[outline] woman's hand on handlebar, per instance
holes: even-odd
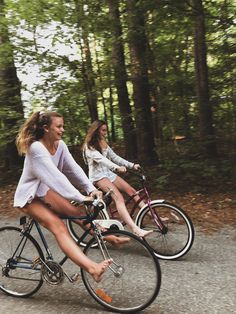
[[[119,166],[121,167],[116,168],[116,172],[121,173],[125,173],[127,172],[127,168],[123,166]],[[132,168],[132,169],[136,171],[141,170],[141,168],[140,164],[134,164]]]
[[[102,199],[103,197],[103,192],[99,190],[96,189],[92,191],[89,195],[89,197],[92,197],[92,201],[94,199]]]
[[[100,199],[100,201],[103,197],[103,192],[99,190],[96,189],[91,192],[90,193],[87,197],[86,195],[85,198],[83,202],[84,203],[94,203],[92,202],[96,199]]]
[[[126,167],[122,166],[121,166],[117,168],[116,167],[116,171],[120,173],[126,173],[127,171]]]
[[[134,164],[133,167],[133,169],[137,171],[140,170],[141,170],[141,168],[140,164]]]
[[[83,201],[84,204],[88,204],[93,202],[94,198],[90,196],[85,196],[84,200]]]

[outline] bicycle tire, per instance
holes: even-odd
[[[154,220],[150,215],[150,209],[147,205],[141,209],[136,218],[136,224],[141,228],[147,230],[154,230],[153,234],[149,235],[144,239],[153,249],[156,256],[161,259],[170,260],[174,260],[178,259],[186,254],[191,248],[193,244],[194,240],[194,229],[193,224],[189,217],[183,209],[171,203],[162,200],[160,201],[152,201],[151,204],[152,208],[154,211],[162,221],[166,228],[166,232],[161,232],[159,228]]]
[[[88,234],[84,240],[80,242],[80,238],[82,234],[83,236],[84,230],[79,224],[78,224],[74,221],[70,219],[67,219],[66,224],[70,234],[75,241],[78,242],[81,247],[86,247],[87,243],[90,241],[93,236],[89,234]],[[98,215],[97,219],[109,219],[103,211],[100,211]],[[95,244],[94,247],[96,246]]]
[[[7,294],[16,297],[22,297],[22,298],[31,296],[39,290],[43,283],[41,272],[41,265],[35,263],[36,259],[40,258],[44,261],[44,257],[42,251],[37,242],[31,235],[27,234],[23,235],[20,228],[11,226],[8,226],[0,228],[0,289]],[[20,244],[19,248],[17,249],[17,244]],[[13,253],[18,249],[17,250],[16,254]]]
[[[101,280],[99,283],[95,282],[91,276],[81,268],[82,279],[86,288],[92,297],[99,303],[109,310],[120,313],[135,313],[144,309],[150,305],[156,298],[159,292],[161,284],[161,271],[159,263],[152,250],[141,239],[127,231],[115,230],[103,232],[103,236],[113,235],[118,236],[127,237],[131,238],[129,242],[120,247],[113,246],[106,241],[106,246],[110,256],[108,257],[113,259],[113,263],[108,268],[103,275]],[[99,262],[103,259],[100,249],[91,249],[96,239],[92,239],[87,245],[83,252],[94,261]],[[117,273],[115,274],[111,269],[112,267]]]

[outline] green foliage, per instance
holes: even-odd
[[[175,187],[176,191],[181,190],[182,187],[189,187],[189,190],[196,191],[204,191],[209,188],[217,187],[217,184],[228,183],[233,182],[236,174],[236,168],[232,166],[232,159],[213,160],[193,159],[185,157],[181,157],[173,159],[170,155],[158,166],[157,173],[157,177],[153,184],[159,189],[168,189],[168,187]]]
[[[12,141],[12,139],[14,139],[16,135],[20,125],[22,121],[22,115],[13,110],[9,110],[9,108],[5,107],[6,108],[2,107],[1,109],[0,107],[0,145],[1,147],[5,147],[6,144]],[[18,121],[13,126],[9,127],[9,124],[6,123],[6,121]]]
[[[169,179],[170,175],[168,174],[164,175],[162,175],[157,177],[157,178],[154,182],[154,183],[156,187],[161,189],[165,188],[165,186],[169,183]]]
[[[37,71],[41,82],[21,86],[21,91],[31,95],[24,103],[25,116],[33,110],[53,108],[60,111],[65,116],[67,141],[71,144],[81,144],[90,122],[88,107],[89,88],[93,77],[95,84],[93,91],[97,98],[97,106],[100,119],[107,116],[109,127],[114,120],[116,134],[120,139],[123,135],[112,67],[112,50],[114,41],[119,39],[112,36],[108,14],[109,10],[106,1],[85,0],[38,0],[34,1],[22,0],[5,0],[5,18],[2,13],[0,20],[1,29],[8,29],[10,40],[0,44],[0,60],[1,70],[8,61],[15,61],[19,77]],[[219,179],[219,173],[230,175],[229,164],[221,162],[221,171],[217,171],[219,166],[200,159],[201,151],[200,143],[191,147],[184,146],[184,159],[181,150],[171,158],[173,151],[169,149],[169,141],[176,135],[182,135],[189,139],[199,137],[199,115],[195,87],[195,76],[193,46],[193,13],[190,1],[163,1],[147,0],[137,2],[142,7],[145,17],[145,30],[150,51],[146,61],[149,67],[149,78],[152,101],[156,111],[153,117],[158,154],[160,154],[163,166],[167,170],[157,180],[157,185],[164,186],[172,179],[172,172],[191,180],[198,174],[202,180],[209,180],[213,177]],[[234,44],[235,31],[233,2],[226,0],[216,0],[214,1],[204,1],[209,78],[210,84],[210,98],[213,109],[213,119],[218,143],[223,143],[223,147],[219,144],[219,150],[224,156],[235,150],[236,112],[234,91],[235,63]],[[132,106],[133,92],[131,85],[130,56],[127,41],[130,30],[127,22],[126,1],[119,1],[123,35],[119,38],[124,44],[129,96]],[[0,145],[4,145],[15,133],[19,125],[15,124],[9,130],[5,120],[14,119],[20,122],[20,114],[9,108],[9,102],[4,104],[0,110],[0,120],[1,126]],[[91,69],[88,68],[88,54],[85,53],[88,46],[90,47]],[[64,48],[63,53],[57,49],[58,45]],[[48,42],[47,47],[43,46],[44,42]],[[113,115],[110,110],[112,103]],[[87,39],[89,45],[84,45]]]

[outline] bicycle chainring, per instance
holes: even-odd
[[[64,279],[64,273],[62,268],[57,262],[53,261],[45,261],[42,265],[41,269],[42,277],[46,282],[52,285],[58,285],[62,283]]]

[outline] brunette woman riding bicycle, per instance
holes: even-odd
[[[85,163],[88,165],[89,171],[89,178],[94,185],[105,192],[110,188],[113,192],[111,195],[114,201],[119,214],[134,234],[140,237],[145,237],[152,233],[152,230],[143,230],[136,225],[130,216],[125,204],[125,202],[121,192],[128,194],[130,196],[135,193],[135,189],[131,186],[123,179],[113,172],[115,171],[122,173],[126,172],[126,168],[131,168],[136,170],[140,168],[140,165],[132,163],[122,158],[115,153],[108,144],[106,140],[107,132],[107,126],[104,121],[96,120],[91,125],[86,136],[83,146],[83,154]],[[141,207],[145,205],[144,203],[139,203]]]

